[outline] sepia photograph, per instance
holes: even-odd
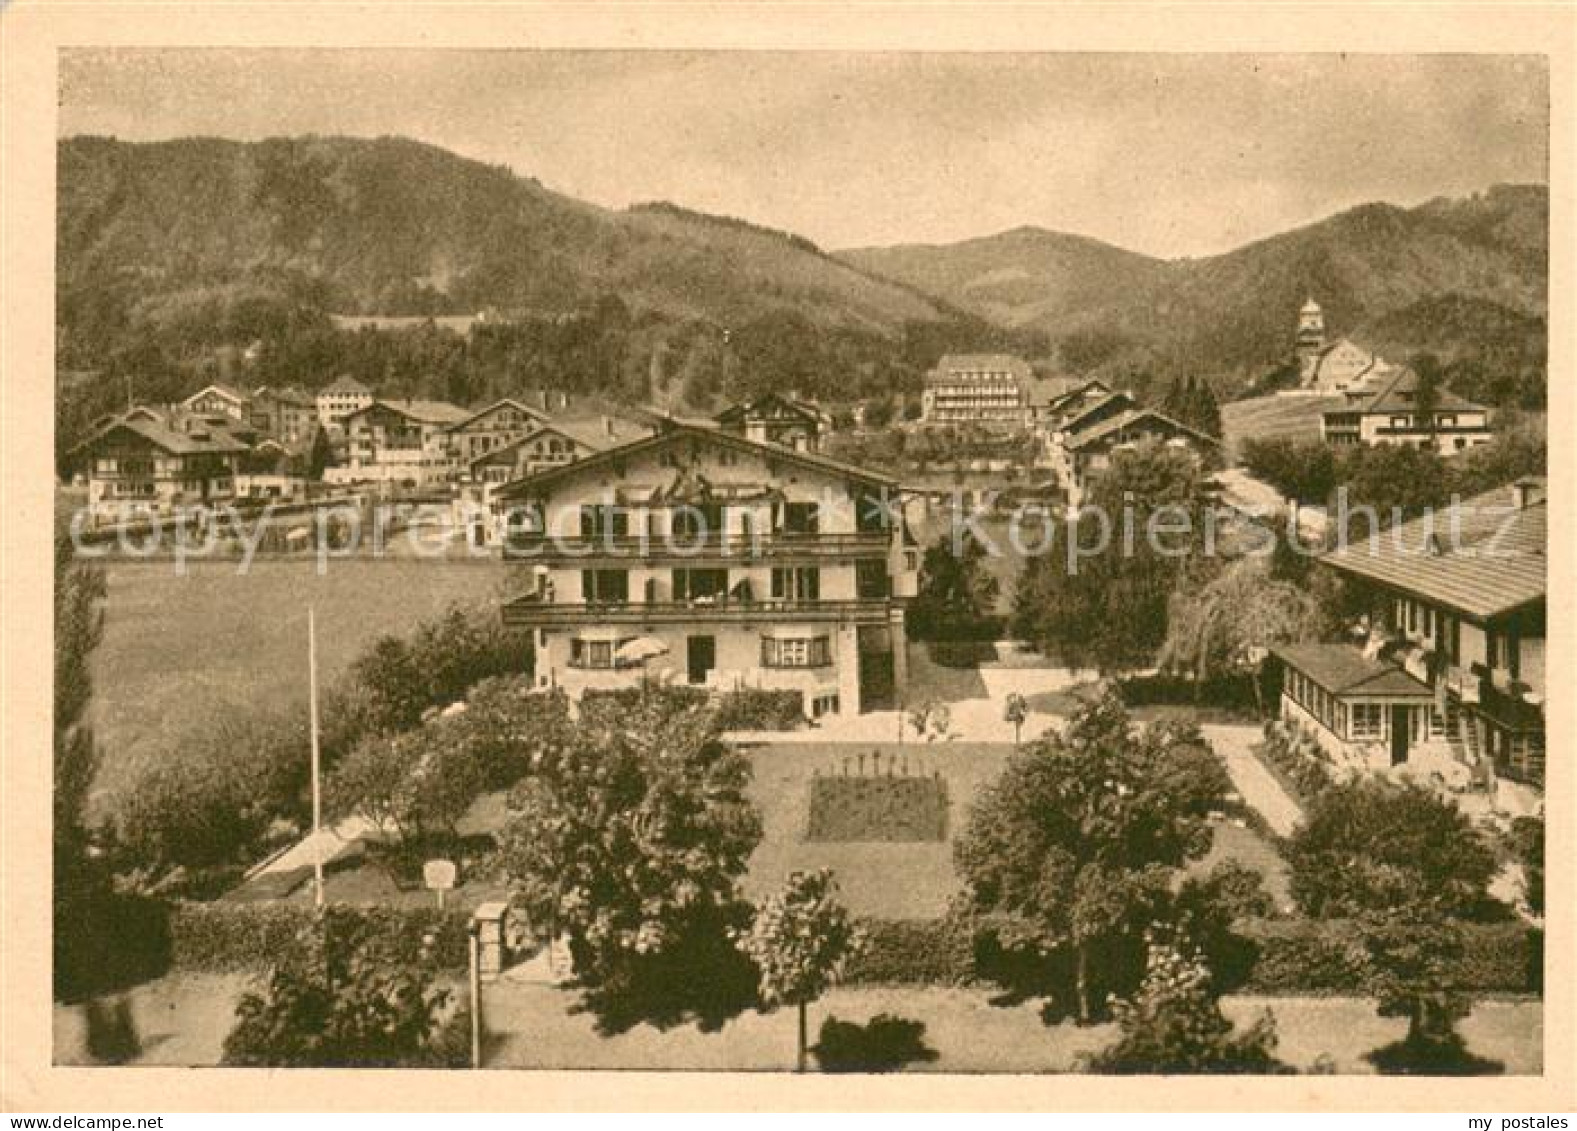
[[[53,53],[52,279],[29,283],[53,309],[51,420],[7,418],[53,446],[34,486],[53,504],[52,604],[27,652],[53,690],[49,837],[33,857],[50,891],[44,1060],[133,1080],[151,1069],[306,1069],[770,1075],[1543,1078],[1557,1069],[1546,1046],[1546,876],[1546,685],[1552,264],[1552,57],[1520,52],[938,50],[219,44],[64,43]]]

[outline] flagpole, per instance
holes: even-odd
[[[320,748],[314,608],[309,604],[308,613],[309,657],[312,818],[312,833],[314,848],[314,904],[320,909],[324,904],[323,847],[321,837]]]

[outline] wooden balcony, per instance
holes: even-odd
[[[886,556],[892,545],[892,535],[886,531],[840,533],[771,533],[756,537],[614,536],[592,537],[547,535],[540,533],[512,533],[505,542],[505,559],[537,561],[629,562],[658,561],[741,563],[759,560],[820,560],[828,558]]]
[[[892,603],[885,600],[748,600],[724,597],[686,601],[628,602],[545,602],[534,594],[507,601],[502,610],[504,624],[519,627],[566,627],[614,623],[686,623],[835,622],[886,623]]]

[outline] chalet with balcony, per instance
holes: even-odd
[[[98,527],[172,516],[205,506],[218,506],[234,501],[238,463],[248,451],[248,444],[205,418],[143,406],[109,420],[76,450],[87,474],[89,520]]]
[[[1545,768],[1544,726],[1547,511],[1544,479],[1526,479],[1332,552],[1320,560],[1346,582],[1357,614],[1353,643],[1278,649],[1283,668],[1282,715],[1314,735],[1331,754],[1368,768],[1407,766],[1459,786],[1475,783],[1507,793],[1518,787],[1542,790]]]
[[[223,383],[215,383],[204,387],[181,402],[179,408],[184,413],[208,418],[221,417],[237,422],[248,421],[251,409],[251,398],[240,390]]]
[[[819,450],[822,438],[830,428],[827,416],[817,405],[782,394],[771,392],[726,409],[716,417],[716,424],[721,429],[759,443],[772,443],[802,451],[815,452]]]
[[[447,429],[447,441],[455,467],[462,471],[491,452],[503,448],[540,429],[548,419],[547,414],[507,397],[469,415]]]
[[[1087,498],[1092,481],[1109,468],[1117,453],[1151,441],[1188,451],[1203,463],[1215,459],[1220,447],[1217,439],[1158,411],[1140,406],[1129,393],[1119,391],[1096,395],[1075,404],[1057,426],[1049,441],[1050,465],[1055,474],[1068,507],[1079,508]]]
[[[457,525],[466,531],[469,543],[478,547],[502,543],[507,530],[507,502],[497,494],[502,486],[651,435],[655,428],[643,422],[609,414],[596,417],[563,417],[539,426],[517,439],[478,456],[458,468],[456,493]]]
[[[1342,405],[1323,411],[1321,422],[1323,440],[1337,446],[1397,445],[1433,449],[1447,455],[1488,443],[1492,436],[1486,409],[1442,388],[1436,391],[1429,405],[1420,396],[1420,378],[1412,368],[1400,367],[1389,371],[1375,383],[1358,386],[1345,391]]]
[[[532,588],[503,607],[505,622],[535,634],[537,679],[571,691],[669,681],[719,688],[756,687],[797,691],[809,716],[891,707],[900,701],[906,674],[904,603],[915,591],[919,555],[902,521],[895,483],[882,475],[835,460],[719,430],[674,423],[644,438],[530,476],[499,489],[512,519],[504,556],[532,567]]]
[[[342,420],[347,439],[347,465],[330,469],[324,476],[336,482],[374,482],[394,484],[419,490],[446,484],[453,468],[449,445],[449,428],[470,415],[467,410],[446,402],[426,400],[380,400],[350,414]]]

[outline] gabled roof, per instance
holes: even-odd
[[[319,391],[319,395],[330,394],[359,394],[372,395],[372,390],[367,386],[349,375],[341,375]]]
[[[148,410],[134,410],[112,420],[79,446],[77,450],[91,449],[116,432],[124,430],[171,454],[223,454],[240,453],[249,450],[248,445],[223,427],[205,424],[195,433],[184,431],[165,419],[159,418]]]
[[[1026,384],[1026,399],[1029,404],[1038,408],[1047,408],[1055,405],[1065,397],[1082,389],[1091,383],[1084,379],[1067,376],[1043,377],[1037,376],[1029,379]]]
[[[1428,686],[1394,665],[1370,658],[1351,645],[1332,643],[1277,644],[1270,650],[1284,663],[1300,672],[1331,694],[1344,697],[1369,697],[1433,700],[1433,693]]]
[[[1407,366],[1402,366],[1375,386],[1373,393],[1365,400],[1347,410],[1365,413],[1408,412],[1417,410],[1417,392],[1420,380],[1416,371]],[[1444,388],[1437,388],[1435,411],[1484,411],[1483,406],[1472,403]]]
[[[247,394],[243,391],[225,383],[219,382],[212,382],[182,400],[182,405],[189,404],[208,393],[213,392],[238,403],[244,403],[249,399]]]
[[[1093,446],[1109,439],[1119,442],[1118,437],[1122,431],[1146,421],[1156,421],[1165,429],[1185,434],[1199,442],[1213,446],[1219,442],[1211,436],[1155,410],[1146,408],[1125,410],[1118,415],[1093,425],[1067,440],[1064,446],[1070,450],[1077,450]]]
[[[1481,622],[1545,599],[1547,590],[1547,503],[1541,498],[1518,508],[1516,485],[1507,485],[1328,553],[1320,561],[1336,569],[1445,606]]]
[[[590,448],[593,452],[602,449],[585,443],[561,428],[555,423],[547,423],[539,426],[521,436],[478,455],[468,461],[468,467],[496,459],[544,436],[557,436],[580,446]]]
[[[714,418],[718,424],[727,425],[742,421],[748,417],[756,415],[774,404],[820,424],[824,417],[822,410],[814,404],[773,391],[759,395],[747,401],[730,405]]]
[[[519,401],[511,398],[502,398],[482,408],[471,412],[448,429],[452,431],[457,431],[500,409],[508,407],[517,410],[532,420],[540,422],[547,420],[549,415],[541,410],[530,407]]]
[[[315,401],[313,396],[294,386],[274,387],[265,385],[257,388],[251,395],[254,400],[270,399],[304,408],[314,407]]]
[[[950,374],[983,371],[1005,371],[1022,380],[1026,380],[1033,376],[1032,368],[1022,358],[1007,354],[948,354],[941,358],[927,376],[928,381],[946,378]]]
[[[1098,378],[1094,378],[1082,381],[1059,396],[1047,406],[1052,412],[1060,412],[1088,393],[1093,390],[1099,390],[1103,395],[1113,393],[1111,387],[1104,381]]]
[[[378,409],[385,409],[421,423],[447,425],[463,419],[469,414],[468,410],[447,402],[432,400],[408,399],[404,400],[375,400],[370,404],[349,414],[346,420],[366,415]]]
[[[638,440],[609,448],[575,462],[544,470],[505,486],[499,493],[508,496],[548,483],[569,474],[577,473],[659,449],[684,439],[702,440],[713,444],[759,455],[763,458],[856,479],[873,485],[897,487],[896,481],[889,476],[824,456],[773,444],[754,441],[733,433],[683,424],[673,424],[661,431]]]
[[[1061,428],[1065,431],[1081,431],[1081,424],[1085,427],[1092,426],[1094,422],[1084,423],[1094,414],[1101,412],[1115,404],[1125,402],[1129,405],[1136,405],[1136,401],[1128,392],[1118,390],[1107,393],[1080,409],[1062,423]]]

